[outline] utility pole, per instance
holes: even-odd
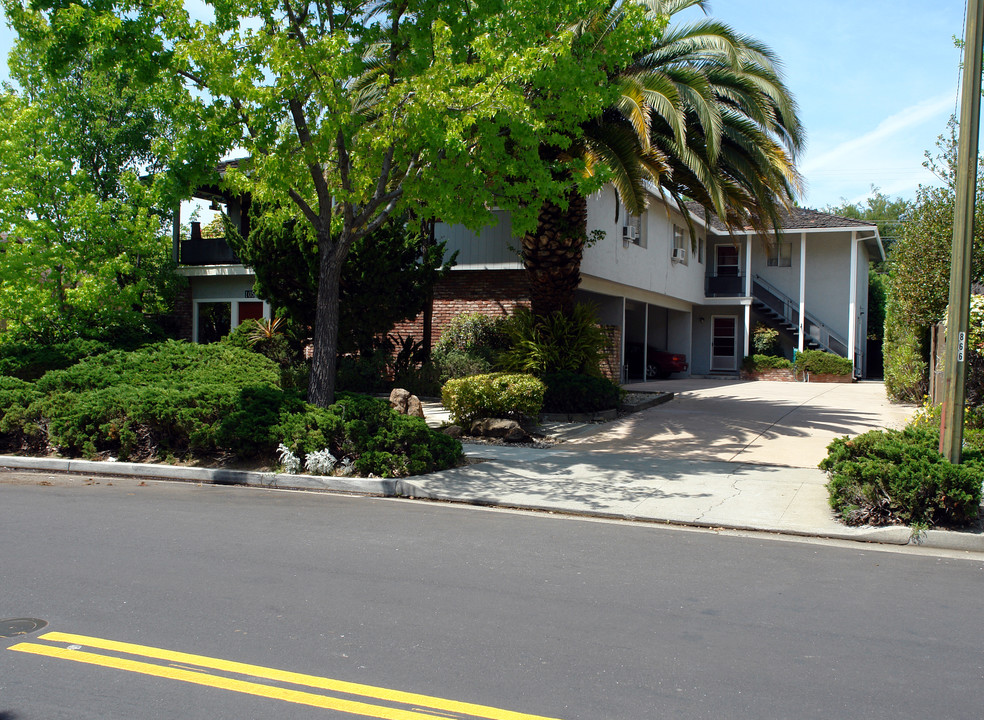
[[[981,29],[984,24],[984,0],[968,0],[962,87],[952,251],[945,365],[945,386],[941,422],[940,452],[952,463],[960,463],[963,435],[967,346],[976,186],[981,93],[982,49]]]

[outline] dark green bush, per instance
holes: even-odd
[[[290,450],[299,455],[327,449],[337,458],[354,459],[354,470],[363,475],[372,474],[381,477],[396,477],[425,473],[454,466],[462,456],[461,442],[428,428],[423,420],[398,414],[391,409],[387,401],[360,395],[340,393],[336,403],[328,408],[318,408],[305,403],[284,415],[276,431]]]
[[[838,438],[828,446],[828,455],[819,466],[830,474],[828,489],[831,507],[848,524],[882,525],[887,524],[966,525],[978,517],[984,478],[984,455],[977,449],[966,449],[962,465],[952,465],[938,451],[939,433],[928,428],[910,427],[902,431],[871,431],[853,438]]]
[[[28,449],[42,437],[41,426],[32,420],[27,408],[42,395],[33,384],[13,377],[0,376],[0,450],[9,451],[18,451]]]
[[[478,314],[467,314],[454,317],[443,332],[432,350],[431,359],[438,373],[441,384],[453,379],[488,373],[494,369],[496,357],[509,346],[505,328],[506,318],[489,316]]]
[[[743,359],[742,369],[748,372],[756,372],[771,369],[787,369],[793,367],[793,363],[786,358],[769,355],[754,354]]]
[[[623,392],[619,386],[607,378],[569,373],[546,374],[541,378],[546,387],[542,411],[550,413],[588,413],[617,408],[620,404]]]
[[[44,344],[29,342],[16,342],[0,343],[0,375],[7,375],[26,380],[36,380],[50,370],[63,369],[71,366],[83,359],[109,351],[112,347],[104,341],[76,338],[65,342],[50,344]]]
[[[381,392],[387,389],[388,385],[386,378],[389,355],[385,349],[380,349],[367,356],[343,356],[338,359],[336,378],[336,388],[341,391],[370,393]]]
[[[600,366],[609,342],[608,337],[599,325],[593,309],[585,305],[576,305],[572,314],[568,317],[557,311],[548,317],[536,317],[529,309],[520,308],[510,318],[506,327],[510,343],[509,349],[500,356],[499,363],[506,371],[532,374],[539,377],[548,374],[567,372],[578,374],[600,375]]]
[[[131,352],[114,351],[86,359],[69,368],[49,372],[34,385],[39,395],[26,407],[20,406],[24,422],[46,426],[48,443],[67,455],[109,453],[132,458],[222,450],[243,453],[269,445],[271,438],[220,433],[221,425],[246,412],[259,412],[252,392],[265,388],[279,391],[278,368],[262,356],[222,344],[200,345],[170,341]]]
[[[794,365],[798,373],[808,372],[814,374],[850,375],[853,370],[852,360],[831,353],[819,350],[805,350],[796,354]]]
[[[479,417],[505,418],[520,418],[525,417],[536,419],[541,411],[545,389],[543,382],[533,376],[521,374],[494,373],[452,380],[446,383],[442,390],[442,403],[449,412],[453,423],[467,423]]]

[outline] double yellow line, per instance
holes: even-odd
[[[377,687],[163,649],[74,634],[50,632],[38,637],[48,643],[61,643],[67,646],[26,642],[10,646],[9,650],[71,661],[218,688],[251,695],[386,720],[415,720],[453,717],[492,720],[557,720],[480,705]],[[388,703],[384,705],[281,687],[214,674],[209,671],[240,675]],[[160,664],[89,651],[100,650],[161,661],[168,664]]]

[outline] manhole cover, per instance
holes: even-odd
[[[0,620],[0,638],[10,638],[30,634],[42,629],[48,624],[46,621],[34,618],[17,618],[13,619],[6,619]]]

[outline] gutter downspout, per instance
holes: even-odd
[[[857,231],[852,231],[850,247],[851,251],[850,278],[849,309],[848,344],[848,356],[852,363],[852,372],[856,373],[857,369],[855,366],[855,351],[857,330],[856,323],[857,301],[858,253],[858,235]]]
[[[805,297],[806,261],[806,232],[800,232],[800,266],[799,289],[799,306],[798,329],[798,351],[802,353],[805,348],[805,329],[806,325],[805,321],[806,303]]]

